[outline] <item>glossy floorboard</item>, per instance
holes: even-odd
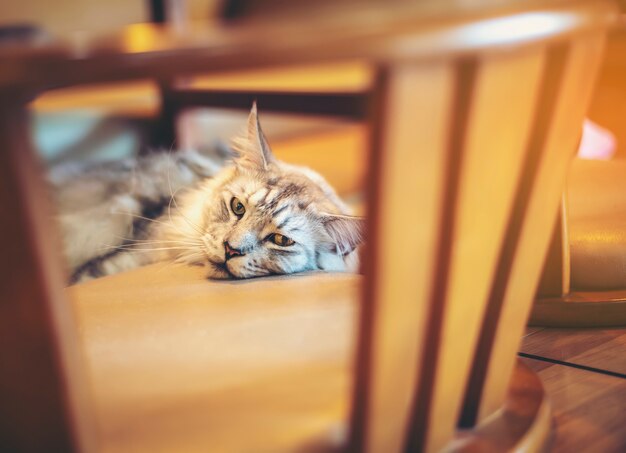
[[[599,369],[619,374],[626,375],[626,329],[545,329],[526,336],[524,340],[522,351],[528,354],[535,355],[558,361]]]
[[[555,453],[584,452],[620,453],[626,451],[626,375],[626,329],[535,329],[528,330],[522,345],[521,353],[535,358],[523,358],[524,362],[539,374],[553,405],[555,427],[549,452]]]

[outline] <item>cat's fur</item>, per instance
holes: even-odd
[[[166,260],[206,266],[208,278],[246,278],[311,270],[354,271],[358,265],[356,248],[363,238],[361,218],[349,216],[349,209],[320,175],[309,169],[284,163],[275,159],[260,127],[255,106],[252,107],[245,136],[235,141],[235,153],[232,164],[228,165],[225,153],[208,156],[193,152],[181,152],[170,155],[164,153],[93,168],[57,169],[51,173],[50,180],[55,191],[66,256],[74,282],[111,274],[161,260]],[[282,235],[283,244],[275,244],[273,235]],[[244,212],[236,214],[233,207]]]

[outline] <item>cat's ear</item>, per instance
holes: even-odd
[[[364,239],[365,221],[363,217],[359,217],[343,215],[324,214],[322,218],[322,224],[326,232],[333,241],[336,247],[336,252],[341,255],[346,255],[354,250],[358,245],[362,243]]]
[[[240,167],[255,171],[262,171],[267,169],[268,165],[275,160],[265,136],[261,128],[257,113],[257,106],[255,101],[252,107],[248,118],[246,134],[245,138],[236,140],[235,146],[239,156],[235,161]]]

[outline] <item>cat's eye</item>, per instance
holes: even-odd
[[[244,206],[238,198],[234,197],[231,200],[230,205],[233,212],[233,213],[239,217],[243,216],[245,212],[245,208]]]
[[[274,233],[269,235],[267,239],[271,241],[275,244],[284,247],[293,245],[295,242],[290,238],[286,236],[276,233]]]

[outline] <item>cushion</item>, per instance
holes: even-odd
[[[626,161],[599,161],[575,159],[568,180],[569,234],[571,261],[571,288],[581,290],[595,290],[626,289]]]

